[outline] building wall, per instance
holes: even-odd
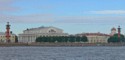
[[[22,42],[27,43],[35,42],[36,38],[36,35],[24,34],[20,34],[18,38],[18,42]]]
[[[88,43],[108,43],[108,40],[109,36],[87,36],[88,40]]]
[[[38,28],[26,30],[24,30],[22,34],[19,34],[18,38],[18,42],[27,43],[31,43],[35,42],[36,38],[42,36],[68,36],[68,33],[63,33],[63,30],[53,27],[46,27],[42,28],[38,29],[40,28]]]
[[[111,35],[100,33],[82,33],[80,34],[76,34],[76,36],[86,36],[88,39],[88,43],[108,43],[108,39],[110,36]]]
[[[0,35],[0,43],[5,43],[6,41],[6,36],[4,35]],[[15,42],[15,36],[17,35],[11,35],[10,39],[10,43],[11,41],[12,43]]]
[[[111,31],[110,36],[114,36],[112,35],[116,34],[116,30],[112,30],[114,31]]]

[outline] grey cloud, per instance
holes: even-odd
[[[104,10],[100,11],[90,11],[90,13],[99,14],[125,14],[125,10]]]
[[[7,11],[5,12],[15,11],[19,8],[12,6],[12,4],[17,0],[0,0],[0,12]]]
[[[8,22],[19,23],[47,23],[55,21],[54,20],[53,15],[49,14],[34,14],[32,15],[20,16],[16,16],[4,15],[0,15],[0,22],[7,22],[10,21]]]
[[[6,3],[13,2],[15,0],[0,0],[0,3]]]
[[[125,17],[125,16],[69,16],[63,17],[55,16],[51,14],[35,14],[22,16],[18,16],[6,15],[3,14],[3,16],[1,13],[0,18],[0,22],[6,22],[10,21],[8,22],[19,23],[76,23],[91,24],[124,24],[125,20],[124,21]]]
[[[62,17],[58,19],[61,19],[55,22],[62,23],[78,23],[91,24],[124,24],[125,20],[124,21],[125,17],[125,16],[82,16],[80,17],[74,16],[70,17]]]

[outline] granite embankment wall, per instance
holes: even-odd
[[[114,43],[100,44],[94,44],[90,43],[92,44],[88,43],[0,43],[0,46],[125,46],[125,43]]]

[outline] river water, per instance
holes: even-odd
[[[102,46],[104,47],[99,46],[91,47],[36,47],[32,46],[28,47],[25,46],[21,47],[0,47],[0,60],[124,60],[125,58],[125,48],[124,46],[118,47],[106,47]]]

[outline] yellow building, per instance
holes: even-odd
[[[88,39],[88,43],[108,43],[108,39],[110,36],[111,35],[100,33],[83,33],[81,34],[76,34],[79,36],[86,36]]]
[[[0,43],[6,43],[6,34],[4,32],[0,32]],[[14,34],[10,34],[10,42],[13,43],[15,42],[16,35]]]

